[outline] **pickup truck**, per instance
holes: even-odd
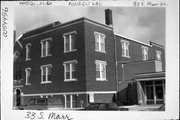
[[[50,98],[34,98],[29,100],[27,105],[22,105],[18,106],[18,109],[21,110],[59,110],[63,109],[63,104],[61,100],[60,99]]]

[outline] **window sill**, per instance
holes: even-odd
[[[100,78],[96,79],[96,81],[109,81],[107,79],[103,79]]]
[[[31,83],[27,83],[24,85],[31,85]]]
[[[105,51],[100,51],[95,49],[96,52],[105,53],[107,52]]]
[[[52,83],[51,81],[44,81],[46,82],[41,82],[41,84],[45,84]]]
[[[32,60],[30,59],[32,58],[28,58],[28,59],[25,60],[27,61]]]
[[[126,56],[122,55],[122,57],[129,58],[130,58],[130,56]]]
[[[64,82],[66,82],[77,81],[77,79],[65,79]]]
[[[64,53],[68,53],[77,51],[77,49],[75,49],[68,51],[64,51]]]
[[[52,54],[48,54],[50,55],[42,56],[40,57],[42,58],[52,56]]]

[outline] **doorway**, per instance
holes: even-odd
[[[16,89],[16,106],[22,105],[21,104],[21,93],[20,89]]]

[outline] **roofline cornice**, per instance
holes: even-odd
[[[96,25],[97,26],[99,26],[109,30],[113,30],[114,29],[110,26],[96,22],[87,18],[83,17],[78,19],[77,19],[67,22],[57,25],[53,28],[49,30],[39,33],[35,34],[30,36],[24,37],[24,40],[29,38],[34,37],[38,35],[53,31],[61,28],[70,26],[76,24],[80,23],[81,22],[85,22]],[[25,34],[31,32],[29,31],[27,32],[23,33]],[[32,29],[35,30],[37,29]]]
[[[124,38],[128,40],[136,42],[147,46],[152,47],[152,45],[146,43],[136,40],[134,40],[134,39],[123,36],[117,33],[114,33],[114,35]]]

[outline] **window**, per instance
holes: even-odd
[[[124,40],[121,40],[122,50],[122,56],[125,57],[129,57],[127,58],[131,57],[129,55],[129,42]]]
[[[30,50],[31,44],[29,43],[30,44],[26,44],[26,60],[30,60],[31,59],[30,56]]]
[[[65,95],[65,108],[77,108],[77,95]]]
[[[145,94],[147,97],[146,103],[149,104],[160,104],[164,103],[164,81],[160,80],[154,80],[156,81],[151,81],[145,82]]]
[[[49,65],[45,65],[41,66],[41,81],[42,85],[44,83],[51,83],[51,70],[52,66],[50,63]]]
[[[67,33],[63,35],[64,39],[64,52],[67,52],[76,51],[76,45],[75,47],[76,41],[76,33],[77,35],[76,31],[72,31],[74,32]]]
[[[41,57],[51,56],[51,51],[50,53],[51,45],[51,40],[53,39],[50,38],[48,38],[41,41]]]
[[[76,81],[77,80],[76,76],[77,78],[76,74],[77,70],[76,71],[77,67],[77,62],[75,59],[74,61],[70,61],[64,62],[63,66],[64,64],[64,74],[65,80],[63,81]]]
[[[72,95],[72,106],[73,108],[77,108],[77,95]]]
[[[157,49],[156,54],[156,58],[157,60],[161,60],[161,51],[158,51]]]
[[[144,60],[148,60],[148,48],[144,46],[142,46],[142,59]]]
[[[70,97],[72,97],[70,95],[66,95],[66,108],[71,108],[71,101]]]
[[[96,32],[94,32],[95,38],[95,50],[99,52],[105,52],[105,40],[106,36],[104,34]]]
[[[101,61],[97,60],[95,61],[96,67],[96,80],[99,81],[105,81],[106,79],[106,67],[107,63],[105,61]]]
[[[31,85],[30,80],[30,76],[31,68],[27,68],[25,69],[26,75],[26,83],[24,84],[28,85]]]

